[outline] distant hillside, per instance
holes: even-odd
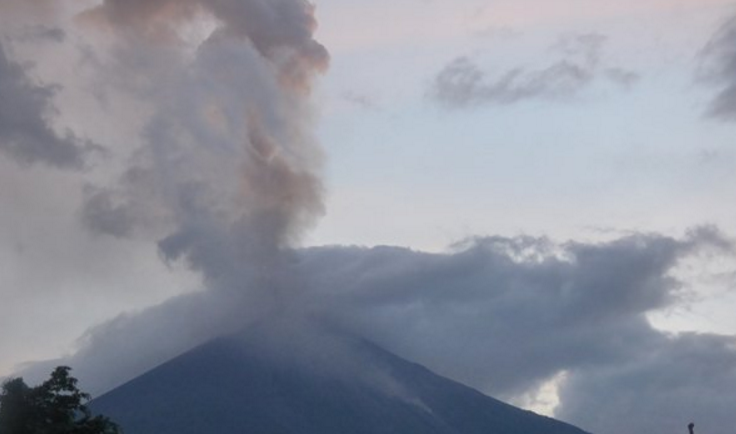
[[[291,434],[586,434],[582,429],[508,405],[460,384],[437,375],[423,367],[400,358],[364,340],[334,335],[323,337],[299,333],[283,346],[262,330],[253,329],[248,332],[213,340],[162,365],[93,401],[92,408],[120,423],[126,434],[183,434],[224,433]]]

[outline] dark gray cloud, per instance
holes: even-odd
[[[82,214],[83,221],[89,229],[96,233],[102,233],[111,235],[120,238],[130,236],[135,225],[135,217],[131,215],[130,208],[127,206],[112,203],[113,199],[109,191],[96,189],[91,186],[87,186],[85,203]]]
[[[730,121],[736,120],[736,17],[733,17],[722,25],[704,49],[702,55],[705,62],[700,73],[704,78],[720,87],[720,91],[711,102],[707,110],[707,115],[718,119]]]
[[[639,79],[636,73],[620,68],[612,68],[601,65],[600,56],[605,37],[596,33],[573,36],[564,37],[553,47],[564,55],[562,59],[544,68],[535,70],[519,67],[510,69],[495,76],[491,76],[480,68],[474,60],[466,56],[457,58],[444,67],[436,76],[428,93],[433,99],[444,106],[452,108],[463,108],[489,104],[511,104],[530,99],[546,99],[557,100],[572,97],[600,78],[628,88]]]
[[[308,261],[325,261],[315,270],[340,269],[347,284],[328,281],[335,275],[315,271],[318,291],[334,291],[327,294],[335,312],[345,311],[358,323],[365,321],[364,333],[381,342],[448,375],[502,396],[512,396],[548,378],[561,369],[577,365],[611,363],[631,357],[660,336],[648,326],[644,316],[647,312],[667,306],[678,297],[678,282],[668,277],[668,273],[682,256],[696,248],[695,239],[705,240],[704,234],[682,241],[656,236],[633,236],[602,245],[573,243],[559,246],[540,239],[522,238],[513,239],[491,238],[478,240],[467,249],[451,255],[430,255],[389,248],[369,250],[351,249],[314,250]],[[441,342],[442,351],[432,349],[430,342]],[[619,337],[627,337],[629,346],[622,345]]]
[[[629,432],[685,432],[685,425],[693,420],[697,424],[696,432],[725,433],[730,432],[736,421],[732,411],[736,404],[736,337],[701,334],[682,334],[677,336],[662,336],[637,355],[620,363],[603,366],[590,366],[571,372],[561,389],[561,407],[558,412],[560,417],[575,421],[583,427],[613,432],[620,428]]]
[[[56,87],[35,83],[27,74],[28,67],[16,62],[9,58],[5,49],[0,44],[0,151],[19,162],[25,164],[41,163],[60,168],[81,168],[84,163],[85,155],[98,147],[77,137],[70,131],[60,135],[53,129],[52,122],[55,112],[52,100]]]
[[[429,254],[401,248],[324,247],[295,251],[282,272],[298,277],[290,302],[277,308],[248,294],[247,303],[233,302],[233,294],[206,292],[180,297],[137,315],[121,317],[89,332],[79,353],[70,360],[94,392],[106,389],[208,338],[269,317],[316,316],[371,339],[405,357],[424,364],[437,371],[507,400],[534,390],[549,379],[564,373],[560,417],[598,433],[647,430],[656,433],[672,432],[681,422],[678,417],[707,421],[710,433],[725,434],[735,421],[728,391],[736,387],[733,339],[711,335],[669,335],[651,327],[646,314],[673,305],[686,289],[670,275],[680,261],[707,249],[733,251],[732,245],[711,229],[702,229],[680,239],[641,233],[605,243],[554,243],[546,239],[489,237],[473,240],[446,254]],[[713,392],[712,397],[693,405],[696,397]]]

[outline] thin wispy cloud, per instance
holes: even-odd
[[[585,34],[572,37],[563,37],[554,48],[564,55],[562,59],[540,69],[532,69],[524,67],[516,67],[496,75],[492,75],[483,70],[474,59],[466,56],[457,58],[449,63],[435,76],[429,95],[438,103],[449,108],[467,108],[491,104],[502,105],[512,104],[534,99],[555,100],[565,100],[577,95],[596,81],[605,80],[624,87],[629,87],[638,80],[639,74],[622,68],[605,66],[601,60],[601,53],[606,37],[598,34]]]
[[[341,94],[342,99],[347,102],[355,106],[365,110],[379,110],[380,108],[378,103],[372,98],[365,94],[352,91],[346,91]]]
[[[723,120],[732,121],[736,120],[736,16],[725,22],[718,30],[701,54],[705,61],[701,75],[707,80],[719,87],[719,91],[710,103],[706,113],[710,117]]]

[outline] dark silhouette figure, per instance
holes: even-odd
[[[690,422],[688,425],[689,434],[694,434],[694,423]]]

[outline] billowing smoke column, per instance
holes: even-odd
[[[102,242],[111,242],[107,237],[135,240],[134,245],[155,246],[165,262],[183,263],[202,276],[206,290],[180,295],[140,313],[122,314],[81,337],[78,350],[67,361],[86,382],[100,379],[96,392],[126,380],[208,339],[274,316],[291,318],[299,297],[307,297],[292,261],[301,234],[323,213],[320,149],[311,134],[313,122],[310,100],[314,79],[328,67],[329,54],[314,38],[316,23],[313,6],[305,0],[111,0],[84,2],[49,0],[3,0],[0,4],[0,156],[27,166],[41,166],[75,184],[63,191],[76,218]],[[121,357],[118,349],[129,345],[128,357]],[[117,349],[113,352],[99,346],[106,341]],[[116,331],[125,331],[114,339],[110,334]],[[146,273],[131,266],[130,273]]]
[[[83,216],[89,228],[120,237],[155,237],[166,260],[185,260],[204,275],[209,287],[237,292],[246,287],[267,287],[276,292],[282,254],[323,211],[319,175],[321,155],[310,134],[310,109],[308,101],[314,76],[326,68],[329,54],[312,36],[316,26],[312,5],[302,0],[109,0],[79,16],[79,21],[106,36],[113,56],[109,69],[115,83],[149,103],[153,113],[143,132],[142,144],[118,183],[103,188],[89,186]]]

